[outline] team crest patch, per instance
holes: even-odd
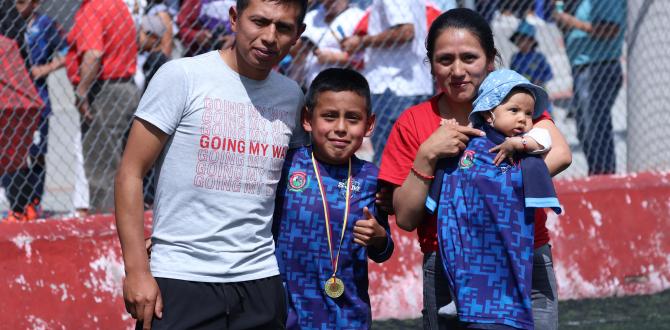
[[[301,171],[299,171],[291,174],[288,181],[288,189],[291,191],[299,192],[303,192],[309,183],[309,181],[308,177],[306,173]]]
[[[459,167],[462,169],[466,169],[471,167],[474,165],[475,153],[473,150],[465,150],[464,153],[459,162]]]

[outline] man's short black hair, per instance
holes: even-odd
[[[260,0],[263,1],[267,1],[278,2],[282,4],[298,4],[301,10],[297,20],[298,26],[302,25],[305,17],[306,13],[308,7],[307,0]],[[236,7],[239,16],[249,5],[250,0],[237,0]]]
[[[371,101],[369,85],[365,77],[356,71],[350,69],[336,68],[331,68],[322,71],[318,74],[311,84],[307,93],[306,100],[306,106],[308,111],[312,111],[316,105],[320,94],[327,91],[336,92],[351,91],[364,98],[366,102],[366,112],[369,117],[371,110]]]

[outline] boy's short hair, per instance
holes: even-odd
[[[306,13],[308,7],[307,0],[259,0],[262,1],[266,1],[277,2],[283,4],[298,4],[300,8],[300,13],[297,20],[298,25],[302,25],[304,20]],[[236,7],[238,14],[241,14],[249,5],[250,0],[237,0]]]
[[[306,96],[306,106],[308,111],[312,111],[316,105],[320,94],[327,91],[336,92],[351,91],[364,98],[366,102],[366,112],[368,116],[371,114],[371,98],[369,85],[365,77],[356,71],[350,69],[336,68],[330,68],[320,72],[313,81],[310,86]]]

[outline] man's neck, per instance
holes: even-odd
[[[231,48],[223,49],[219,50],[219,55],[223,60],[232,70],[245,77],[249,79],[260,81],[264,80],[270,75],[270,70],[265,72],[254,70],[247,65],[245,65],[244,61],[239,54],[234,44]]]

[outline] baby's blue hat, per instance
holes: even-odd
[[[491,110],[501,104],[513,88],[517,87],[526,89],[534,95],[535,103],[533,118],[539,117],[543,112],[549,108],[549,100],[547,92],[541,87],[533,84],[527,79],[515,71],[507,69],[500,69],[490,73],[481,84],[478,91],[478,95],[473,104],[473,109],[469,117],[470,122],[475,126],[479,125],[483,123],[483,117],[478,113]]]

